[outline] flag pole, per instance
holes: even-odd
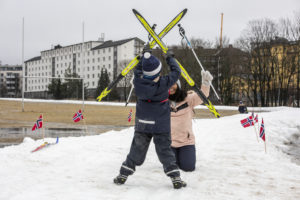
[[[87,127],[84,117],[83,120],[85,128],[86,135],[89,135],[87,128]]]
[[[266,146],[266,140],[265,138],[264,145],[265,149],[265,153],[267,153]]]
[[[44,135],[45,137],[44,130],[44,124],[42,128],[42,132],[43,142],[44,140]],[[42,122],[43,124],[44,117],[43,116],[43,112],[42,114]]]

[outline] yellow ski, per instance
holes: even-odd
[[[210,101],[204,94],[197,86],[193,80],[189,75],[182,65],[180,63],[177,59],[176,61],[181,69],[181,74],[188,83],[199,96],[212,114],[219,119],[220,115]],[[139,12],[134,9],[133,8],[133,12],[137,18],[143,26],[148,32],[160,47],[165,54],[166,54],[168,50],[167,46],[163,43],[159,37],[153,30],[146,20],[145,19]]]
[[[96,97],[97,101],[101,101],[104,97],[106,97],[117,84],[117,83],[125,77],[129,71],[130,71],[138,64],[139,60],[139,56],[136,56],[122,71],[114,81],[109,84],[107,88],[105,88],[97,98]],[[181,20],[186,13],[187,11],[187,9],[185,9],[179,13],[164,29],[160,32],[158,36],[159,38],[163,38],[177,23]],[[152,40],[149,45],[151,49],[156,45],[156,40]]]

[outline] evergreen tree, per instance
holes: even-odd
[[[61,90],[62,88],[61,80],[59,79],[52,79],[51,83],[48,86],[48,93],[52,94],[55,99],[62,99],[63,97]]]
[[[66,98],[74,98],[81,99],[82,97],[82,80],[78,79],[66,79],[66,80],[62,85],[63,90],[64,88],[64,93]],[[64,78],[80,78],[80,76],[76,73],[71,71],[70,66],[65,72],[64,76],[66,77]],[[84,87],[85,99],[87,96],[86,87]]]

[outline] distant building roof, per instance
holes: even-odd
[[[26,61],[25,62],[25,63],[35,61],[41,60],[41,56],[37,56],[37,57],[32,58]]]
[[[125,39],[124,40],[114,41],[110,40],[105,42],[104,43],[93,48],[90,50],[94,50],[106,48],[110,47],[117,46],[124,44],[132,40],[136,40],[134,39],[141,41],[139,42],[146,43],[140,39],[136,37],[133,38]]]

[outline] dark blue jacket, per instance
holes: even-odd
[[[134,83],[135,93],[138,99],[136,107],[135,130],[140,132],[151,133],[163,133],[170,132],[170,107],[168,99],[169,95],[169,89],[179,78],[181,71],[179,67],[174,58],[168,56],[167,63],[170,67],[171,72],[166,76],[161,76],[158,82],[156,82],[147,79],[143,79],[142,62],[140,61],[134,72]]]

